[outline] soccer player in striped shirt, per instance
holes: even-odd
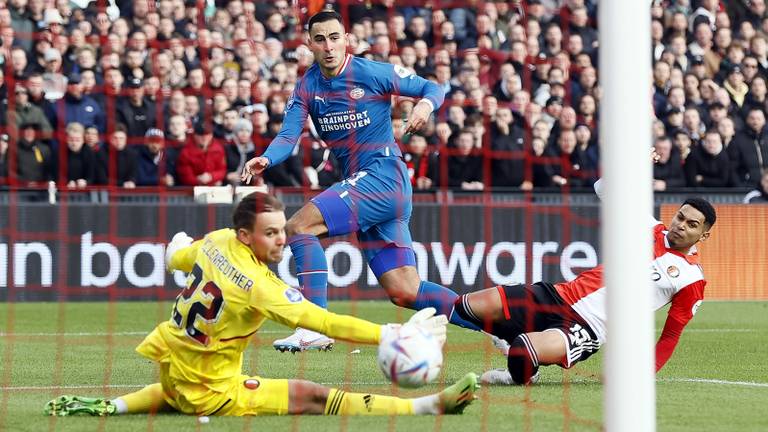
[[[606,288],[603,284],[603,267],[601,265],[581,273],[574,281],[557,283],[538,282],[531,285],[499,286],[460,296],[455,305],[456,312],[509,344],[507,355],[508,368],[488,371],[482,375],[481,382],[492,384],[529,384],[537,381],[539,366],[556,364],[566,369],[592,355],[606,340]],[[712,205],[704,199],[690,198],[681,205],[668,227],[651,217],[654,243],[651,278],[653,282],[654,311],[671,303],[663,330],[656,346],[656,371],[660,370],[672,355],[684,328],[693,317],[702,302],[706,285],[695,244],[707,239],[716,220],[716,212]],[[597,181],[595,188],[599,196],[601,182]]]
[[[158,325],[135,350],[157,364],[160,370],[160,382],[112,400],[74,396],[61,396],[47,403],[44,413],[55,416],[82,414],[99,416],[164,411],[173,411],[200,416],[284,415],[289,414],[366,415],[459,414],[471,402],[478,387],[476,374],[470,373],[440,393],[413,399],[348,392],[303,380],[270,379],[242,374],[243,355],[251,337],[269,319],[294,328],[299,325],[351,342],[375,344],[398,324],[379,325],[354,317],[334,314],[305,300],[299,291],[286,285],[266,266],[282,259],[285,242],[285,217],[282,202],[269,195],[254,192],[239,203],[233,214],[233,228],[214,231],[194,243],[185,233],[178,233],[165,250],[168,269],[188,272],[187,286],[177,297],[170,319]],[[445,342],[447,318],[443,315],[434,316],[435,310],[430,308],[416,313],[406,325],[418,326],[434,335],[441,343]]]
[[[324,308],[327,304],[327,263],[319,238],[356,233],[370,267],[394,304],[418,310],[431,306],[449,317],[450,322],[470,328],[475,327],[451,312],[457,294],[444,286],[421,280],[416,269],[409,224],[412,208],[412,190],[407,169],[393,134],[391,116],[391,96],[398,95],[419,98],[408,119],[406,133],[416,132],[424,126],[432,112],[441,107],[445,94],[439,86],[400,66],[367,60],[347,54],[347,37],[340,14],[332,11],[323,11],[311,17],[308,23],[309,39],[307,43],[316,61],[306,72],[286,105],[283,127],[263,155],[250,160],[244,169],[243,180],[247,183],[252,177],[285,160],[292,152],[309,116],[318,133],[339,161],[346,179],[333,185],[315,197],[290,218],[287,225],[288,243],[294,256],[299,284],[305,296],[314,303]],[[274,342],[275,348],[281,350],[321,349],[334,342],[322,334],[300,330],[291,336]]]

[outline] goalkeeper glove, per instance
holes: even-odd
[[[448,320],[445,314],[436,315],[436,309],[432,307],[428,307],[417,312],[405,323],[402,326],[416,326],[435,337],[440,347],[442,347],[446,341]],[[382,327],[382,331],[381,340],[385,339],[388,333],[399,328],[402,324],[388,324]]]
[[[175,234],[166,248],[165,255],[166,268],[170,271],[173,271],[170,267],[171,260],[174,254],[178,251],[182,249],[191,245],[194,240],[183,231]]]

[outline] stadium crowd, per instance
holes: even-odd
[[[415,189],[451,188],[469,190],[521,190],[589,187],[599,175],[597,142],[600,99],[596,0],[459,1],[426,0],[423,6],[396,6],[393,0],[302,1],[182,0],[137,1],[0,0],[0,129],[0,182],[23,187],[44,185],[50,180],[70,189],[110,184],[118,187],[238,184],[244,162],[261,152],[281,128],[283,110],[298,80],[314,60],[304,41],[303,21],[324,7],[334,7],[347,19],[353,54],[400,65],[438,83],[446,92],[446,102],[421,134],[402,136],[402,124],[415,102],[406,98],[392,98],[395,136],[402,147]],[[759,187],[761,173],[768,168],[768,136],[766,122],[768,66],[768,16],[764,0],[672,0],[652,2],[652,23],[654,145],[662,160],[654,166],[654,190],[684,187]],[[324,187],[340,179],[338,164],[309,128],[289,161],[267,171],[263,180],[276,187]]]

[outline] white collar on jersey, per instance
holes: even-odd
[[[351,54],[346,54],[346,56],[343,63],[341,68],[338,73],[337,76],[341,75],[343,73],[353,57]]]

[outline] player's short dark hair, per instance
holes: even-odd
[[[272,195],[260,192],[253,192],[242,199],[236,207],[233,213],[233,228],[236,230],[243,228],[250,231],[254,225],[258,214],[276,211],[283,211],[285,207],[284,203]]]
[[[681,206],[689,205],[699,211],[704,215],[705,219],[705,224],[710,228],[715,224],[716,220],[716,212],[714,208],[711,203],[704,199],[695,197],[686,199]]]
[[[343,25],[343,19],[341,15],[337,12],[332,10],[324,10],[312,16],[309,20],[307,24],[307,31],[311,31],[312,26],[315,24],[329,21],[336,20]]]

